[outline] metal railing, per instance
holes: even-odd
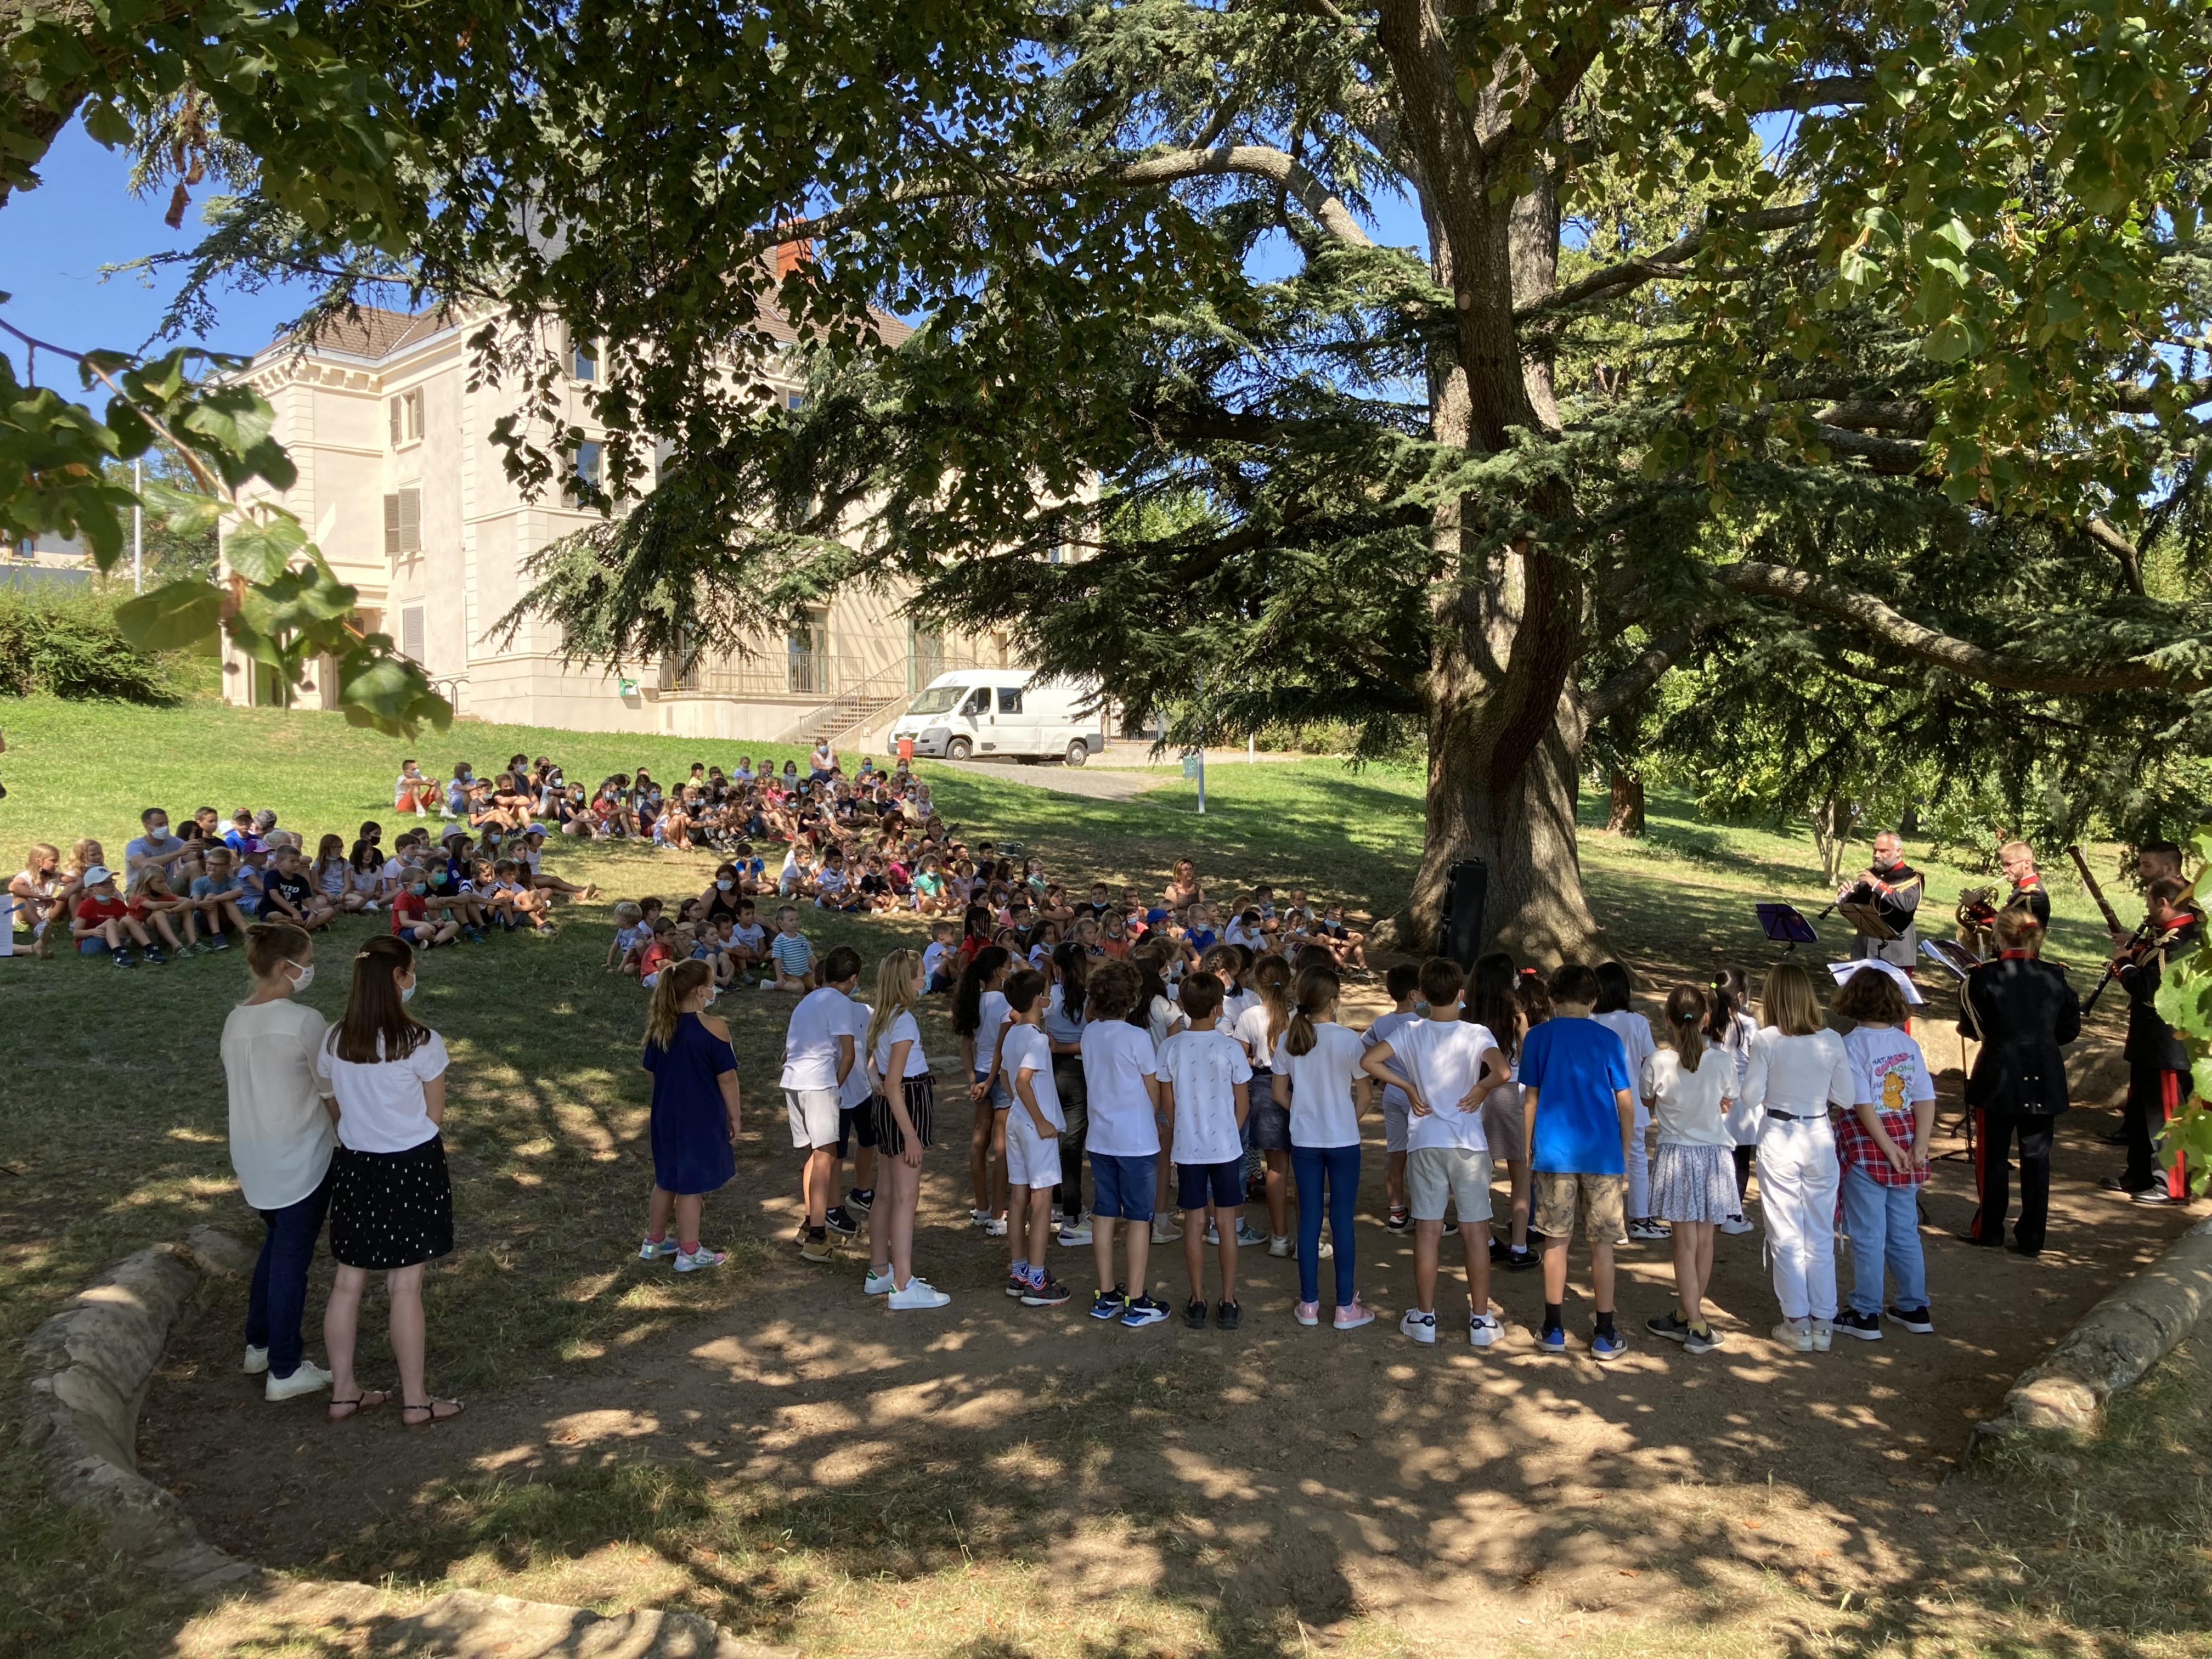
[[[774,740],[780,744],[794,744],[825,736],[836,743],[856,727],[868,723],[886,710],[905,702],[909,697],[910,664],[903,659],[843,688],[793,722]]]

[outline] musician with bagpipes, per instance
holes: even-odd
[[[2003,1246],[2009,1195],[2008,1152],[2016,1143],[2020,1162],[2021,1210],[2009,1249],[2031,1259],[2039,1254],[2046,1238],[2051,1152],[2057,1115],[2069,1109],[2063,1048],[2080,1033],[2080,1006],[2063,968],[2039,960],[2045,926],[2028,902],[2008,904],[1991,919],[1999,955],[1972,969],[1960,991],[1960,1030],[1982,1043],[1965,1088],[1966,1104],[1974,1115],[1973,1149],[1978,1206],[1964,1240],[1975,1245]]]
[[[2167,1170],[2158,1169],[2155,1139],[2189,1097],[2190,1055],[2180,1036],[2155,1009],[2156,994],[2169,963],[2183,962],[2200,947],[2204,921],[2189,885],[2176,874],[2153,880],[2146,891],[2148,915],[2138,943],[2116,952],[2112,970],[2130,1002],[2124,1054],[2130,1071],[2124,1118],[2128,1160],[2123,1174],[2101,1184],[2145,1206],[2177,1206],[2189,1201],[2186,1174],[2179,1158]]]
[[[1918,942],[1914,917],[1923,896],[1923,877],[1902,858],[1902,838],[1896,832],[1885,830],[1873,837],[1871,865],[1837,894],[1837,905],[1869,908],[1897,937],[1887,939],[1863,933],[1854,934],[1851,959],[1875,959],[1887,962],[1911,972],[1917,959]]]

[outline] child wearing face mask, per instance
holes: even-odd
[[[408,865],[401,870],[398,888],[391,900],[391,933],[421,950],[451,942],[459,932],[459,924],[447,914],[432,918],[428,905],[428,881],[425,872],[420,866]]]

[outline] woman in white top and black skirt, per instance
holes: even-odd
[[[400,1376],[402,1420],[410,1428],[427,1427],[461,1414],[460,1402],[429,1396],[424,1380],[425,1325],[421,1291],[424,1265],[453,1249],[452,1194],[440,1130],[446,1103],[447,1053],[441,1036],[410,1017],[404,1006],[415,989],[414,951],[403,939],[371,937],[356,954],[347,1008],[323,1042],[317,1065],[339,1108],[329,1239],[337,1270],[325,1322],[325,1340],[332,1372],[331,1415],[338,1420],[386,1402],[387,1393],[360,1388],[353,1366],[360,1305],[368,1273],[381,1270],[386,1276],[391,1345]]]
[[[1838,1304],[1834,1258],[1834,1238],[1840,1171],[1831,1110],[1851,1111],[1856,1086],[1843,1037],[1826,1027],[1810,977],[1802,967],[1785,960],[1768,970],[1762,990],[1761,1027],[1751,1042],[1743,1096],[1762,1109],[1756,1157],[1772,1278],[1784,1318],[1772,1332],[1777,1340],[1799,1352],[1828,1351]]]

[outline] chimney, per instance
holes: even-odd
[[[779,243],[775,249],[775,265],[776,279],[780,282],[804,264],[811,264],[813,257],[811,239]]]

